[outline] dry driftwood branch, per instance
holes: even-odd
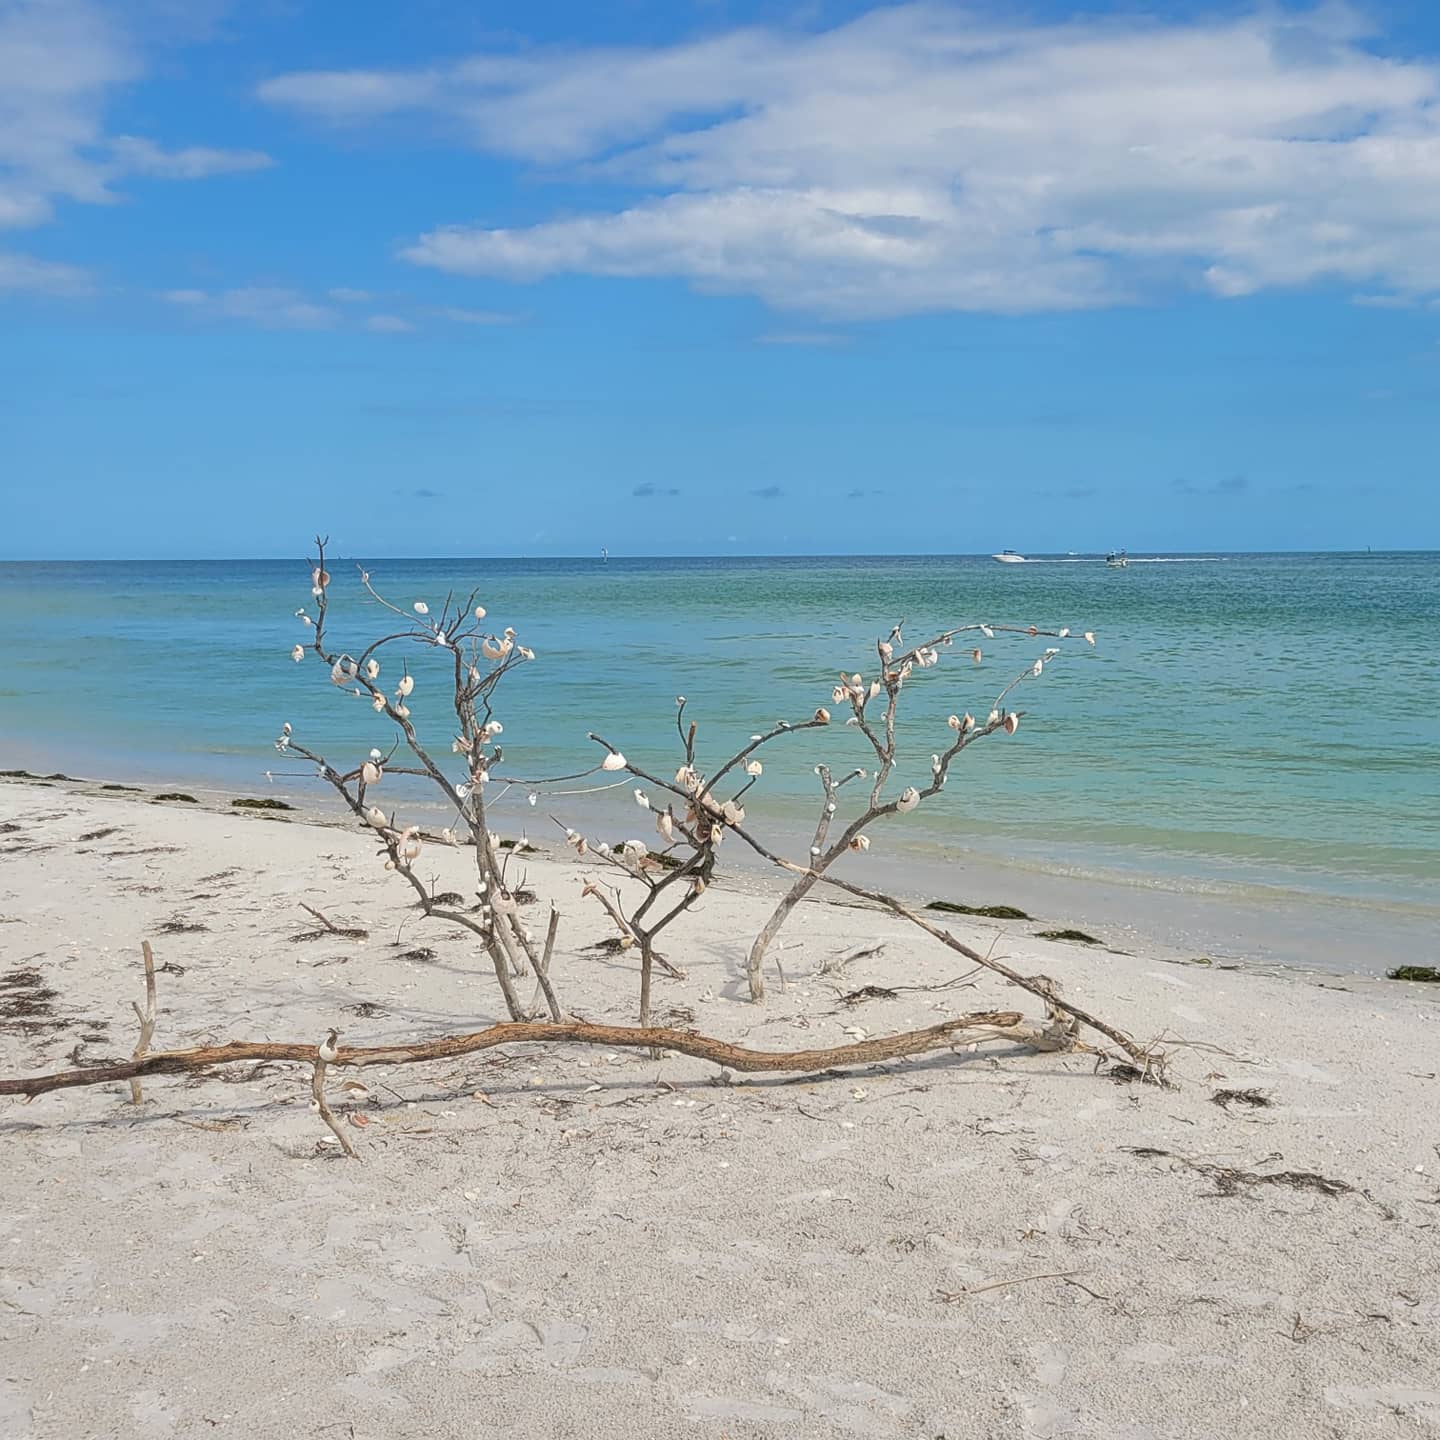
[[[845,1065],[870,1064],[945,1048],[955,1042],[1006,1040],[1047,1050],[1057,1048],[1052,1032],[1029,1023],[1016,1011],[982,1011],[955,1017],[927,1028],[820,1049],[783,1052],[754,1050],[691,1031],[662,1027],[621,1027],[574,1021],[560,1023],[504,1022],[480,1031],[442,1036],[428,1041],[376,1047],[337,1047],[331,1059],[308,1043],[238,1041],[177,1051],[154,1052],[138,1059],[32,1076],[0,1079],[0,1094],[31,1098],[56,1090],[129,1080],[145,1075],[209,1072],[239,1062],[290,1062],[351,1067],[410,1064],[455,1058],[504,1045],[570,1043],[614,1048],[671,1050],[743,1073],[774,1073],[819,1071]]]
[[[150,943],[146,941],[141,943],[146,977],[146,1003],[143,1013],[137,1001],[131,1003],[139,1024],[139,1038],[131,1059],[138,1060],[145,1056],[153,1037],[156,1019],[156,990],[154,957]],[[131,1103],[137,1106],[143,1103],[142,1087],[139,1079],[131,1079]]]
[[[344,1152],[349,1158],[358,1159],[358,1153],[329,1108],[325,1094],[325,1076],[328,1065],[336,1059],[338,1052],[338,1032],[332,1028],[326,1039],[315,1049],[312,1079],[312,1096],[319,1114],[339,1142]]]

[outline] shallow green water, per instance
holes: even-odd
[[[1428,907],[1440,889],[1440,687],[1434,653],[1440,622],[1440,555],[1324,555],[1185,558],[1112,570],[1094,561],[1055,560],[1003,567],[986,558],[532,561],[367,561],[380,585],[404,603],[478,587],[496,626],[513,625],[540,656],[501,696],[509,769],[530,776],[577,768],[593,754],[584,732],[595,729],[658,772],[675,768],[674,696],[702,723],[702,760],[730,750],[753,730],[826,704],[838,669],[874,670],[873,638],[905,619],[909,638],[972,618],[1096,631],[1097,647],[1073,651],[1021,692],[1027,717],[1014,739],[991,738],[967,752],[945,797],[896,823],[883,842],[894,849],[943,846],[1067,870],[1140,872],[1191,888],[1274,886]],[[314,660],[294,666],[287,651],[303,634],[293,611],[310,603],[306,562],[0,564],[0,766],[46,764],[94,774],[205,778],[254,787],[282,764],[269,745],[283,720],[336,755],[385,741],[383,720],[325,683]],[[903,740],[921,777],[953,711],[987,712],[993,693],[1038,653],[1037,641],[996,638],[979,667],[951,655],[907,690]],[[864,739],[840,727],[773,746],[752,812],[793,829],[814,810],[813,763],[866,764]],[[356,650],[380,620],[338,560],[331,632],[336,643]],[[449,735],[439,685],[422,666],[413,709]],[[616,826],[636,829],[627,789],[614,795]]]

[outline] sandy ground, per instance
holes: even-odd
[[[722,1083],[707,1064],[566,1047],[490,1052],[455,1064],[365,1072],[368,1099],[331,1089],[364,1159],[338,1158],[308,1103],[308,1074],[280,1066],[203,1082],[156,1078],[137,1112],[119,1085],[0,1103],[0,1433],[4,1437],[699,1437],[1323,1437],[1440,1435],[1440,1009],[1425,986],[1221,970],[1034,939],[1022,924],[1001,932],[997,950],[1143,1038],[1168,1035],[1177,1089],[1118,1083],[1085,1059],[992,1047],[785,1083]],[[363,835],[71,786],[0,783],[0,1064],[7,1075],[130,1052],[145,936],[161,960],[159,1048],[230,1038],[316,1040],[334,1023],[357,1045],[475,1027],[498,1017],[494,984],[467,941],[406,911],[407,890],[381,872]],[[659,984],[660,1018],[769,1049],[844,1043],[846,1027],[899,1031],[987,1005],[1034,1007],[996,977],[845,1007],[838,997],[863,985],[937,987],[961,974],[947,951],[892,918],[825,902],[798,911],[781,958],[790,983],[761,1009],[742,1002],[739,962],[766,900],[754,882],[716,889],[670,950],[689,978]],[[556,977],[564,1003],[590,1020],[633,1018],[633,961],[584,949],[607,931],[581,899],[578,861],[528,857],[529,883],[564,910]],[[1354,1188],[1340,1193],[1224,1179],[1198,1165],[1315,1173]],[[306,940],[301,899],[372,933],[368,941]],[[1222,1088],[1261,1090],[1269,1107],[1213,1103]],[[440,873],[464,884],[463,854],[426,852]],[[880,953],[819,973],[867,943]],[[997,926],[959,930],[989,947]]]

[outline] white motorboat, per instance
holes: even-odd
[[[991,556],[997,562],[1010,564],[1017,563],[1025,563],[1026,557],[1023,556],[1012,550],[1005,550]]]

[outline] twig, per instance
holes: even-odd
[[[132,1001],[132,1006],[140,1026],[138,1042],[132,1054],[132,1060],[141,1060],[146,1054],[153,1036],[156,1020],[156,989],[154,956],[149,940],[142,942],[142,952],[146,976],[146,1003],[143,1013],[137,1001]],[[142,1088],[139,1078],[133,1078],[130,1083],[132,1104],[139,1107],[143,1102]]]
[[[338,1140],[344,1152],[349,1158],[358,1159],[358,1153],[329,1108],[325,1094],[324,1085],[327,1066],[336,1060],[338,1053],[337,1043],[338,1032],[331,1028],[326,1039],[315,1049],[312,1079],[312,1095],[320,1116]]]
[[[992,1290],[1030,1282],[1053,1278],[1066,1280],[1082,1272],[1076,1270],[1062,1272],[1049,1272],[993,1281],[976,1287],[963,1287],[955,1292],[937,1291],[937,1295],[948,1304]]]

